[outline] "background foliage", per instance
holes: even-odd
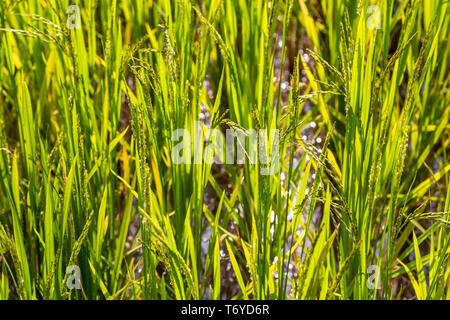
[[[1,0],[0,19],[0,299],[449,299],[450,137],[449,49],[449,1],[433,1],[279,0],[141,0],[84,0],[75,2],[81,10],[81,29],[67,28],[69,0]],[[171,140],[172,131],[181,128],[194,132],[194,121],[202,120],[202,136],[208,138],[208,128],[247,130],[252,129],[280,129],[280,170],[276,175],[261,175],[261,164],[172,164],[170,154],[175,142]],[[72,265],[80,266],[83,290],[68,290],[66,268]],[[207,145],[192,136],[192,145],[197,144],[197,157]],[[380,11],[366,10],[375,3]],[[380,285],[373,285],[379,270]],[[265,141],[271,146],[272,137],[268,134]]]

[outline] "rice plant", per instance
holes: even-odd
[[[77,0],[3,0],[0,9],[0,299],[103,300],[269,299],[294,300],[450,299],[450,112],[449,39],[450,5],[449,1],[394,0],[390,1],[354,0]]]

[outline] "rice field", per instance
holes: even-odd
[[[450,2],[445,0],[361,0],[2,0],[0,7],[0,300],[404,300],[450,300],[450,59],[449,42]]]

